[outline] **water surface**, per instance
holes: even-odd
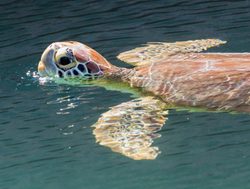
[[[250,52],[250,45],[250,6],[249,1],[212,1],[196,0],[192,1],[178,0],[165,1],[161,0],[151,1],[104,1],[52,1],[0,1],[0,67],[0,189],[7,189],[59,189],[78,188],[82,189],[117,188],[121,189],[130,188],[185,188],[189,189],[198,188],[249,188],[250,166],[250,115],[240,114],[196,112],[170,110],[169,119],[161,131],[162,137],[155,141],[155,145],[163,151],[155,161],[135,161],[112,152],[107,148],[100,146],[96,143],[90,126],[96,122],[101,114],[106,111],[112,106],[128,101],[133,98],[130,94],[117,91],[110,91],[100,87],[91,87],[73,86],[51,83],[42,86],[36,79],[25,75],[28,71],[32,72],[36,70],[37,63],[43,50],[52,42],[66,40],[76,40],[87,44],[103,54],[109,61],[118,66],[128,66],[115,58],[118,53],[138,46],[149,41],[173,41],[206,38],[218,38],[229,41],[226,46],[210,50],[224,52]]]

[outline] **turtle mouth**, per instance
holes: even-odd
[[[63,79],[70,78],[76,78],[91,79],[95,79],[104,75],[102,70],[100,68],[95,62],[89,61],[88,62],[82,63],[76,63],[76,66],[72,68],[67,69],[57,66],[57,76],[60,78],[65,78]],[[63,60],[66,62],[69,60]]]

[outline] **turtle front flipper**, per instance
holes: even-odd
[[[103,113],[95,125],[93,125],[94,129],[93,134],[95,135],[96,141],[98,144],[109,147],[112,151],[120,153],[126,156],[135,160],[151,159],[155,159],[160,152],[158,147],[152,147],[153,139],[160,137],[160,134],[157,133],[163,126],[167,118],[168,111],[166,111],[165,103],[155,98],[151,97],[145,97],[137,99],[112,107],[108,112]]]
[[[120,53],[117,57],[119,59],[135,66],[150,64],[156,61],[159,61],[164,60],[170,56],[178,54],[192,53],[196,52],[200,52],[208,49],[209,48],[218,46],[226,43],[226,41],[224,41],[217,39],[203,39],[199,40],[193,40],[176,42],[172,43],[158,42],[151,42],[147,43],[144,47],[140,47],[124,52]]]

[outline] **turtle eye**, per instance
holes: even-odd
[[[71,63],[71,61],[68,57],[64,56],[66,57],[61,57],[59,61],[59,64],[65,66]]]

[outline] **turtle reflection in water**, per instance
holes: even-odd
[[[155,159],[159,153],[158,147],[152,147],[153,139],[159,137],[157,133],[164,124],[167,118],[167,104],[171,104],[177,106],[196,107],[214,110],[246,112],[250,112],[250,53],[200,53],[201,51],[224,44],[226,42],[216,39],[203,39],[198,40],[169,43],[149,43],[144,46],[119,54],[118,58],[123,61],[133,65],[135,67],[130,69],[117,67],[111,64],[102,56],[94,50],[87,46],[78,42],[73,41],[52,43],[43,53],[38,66],[38,70],[40,75],[60,78],[68,80],[70,78],[80,78],[89,80],[103,78],[109,80],[128,83],[131,87],[144,89],[142,91],[152,95],[150,96],[142,97],[113,107],[107,112],[102,115],[94,126],[95,128],[93,132],[96,138],[97,142],[112,149],[114,151],[136,160],[145,159]]]

